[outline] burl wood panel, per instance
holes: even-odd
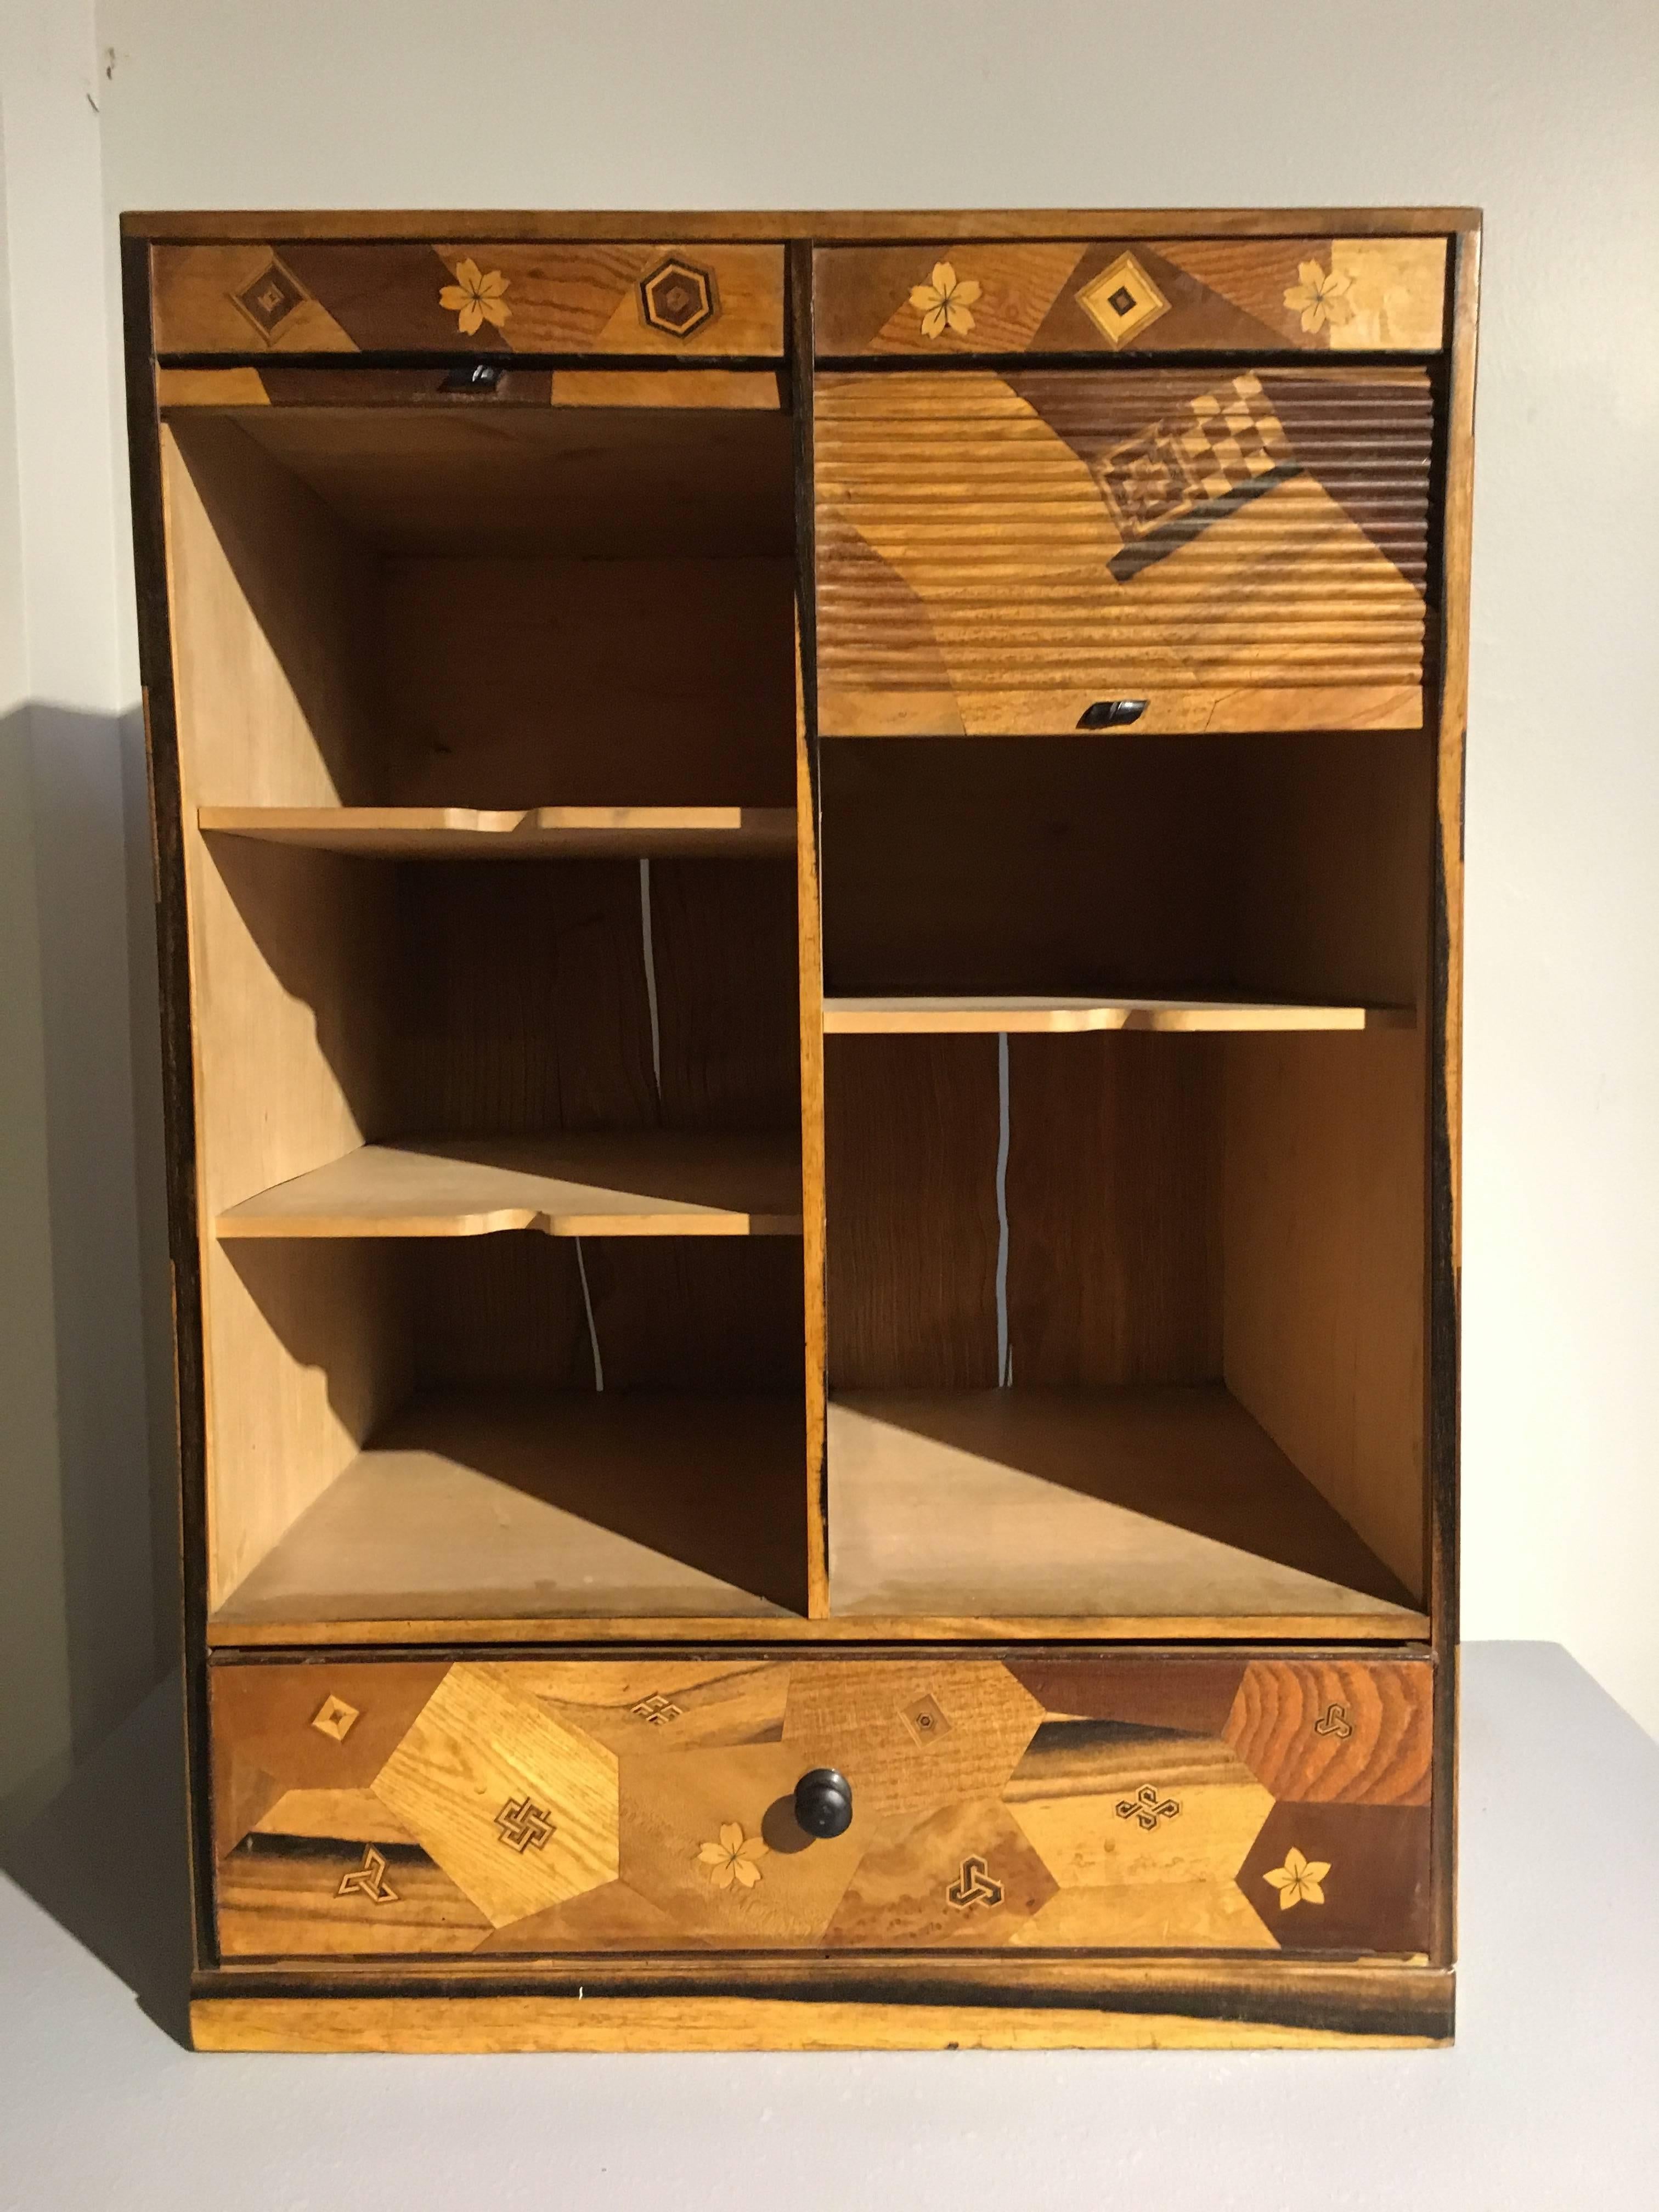
[[[816,344],[820,359],[874,355],[1115,354],[1124,351],[1435,350],[1443,340],[1447,241],[1443,238],[1287,237],[1262,239],[1064,240],[1014,244],[963,240],[819,250],[814,265]]]
[[[154,256],[154,338],[158,355],[386,352],[390,351],[758,358],[782,356],[783,251],[780,246],[715,243],[684,250],[665,243],[566,243],[540,246],[416,242],[341,243],[277,238],[268,241],[156,247]]]
[[[213,1681],[217,1918],[226,1958],[777,1950],[1172,1949],[1419,1954],[1427,1927],[1431,1662],[1421,1658],[961,1656],[790,1660],[656,1653],[622,1661],[481,1660],[218,1666]],[[854,1821],[839,1838],[811,1840],[793,1820],[794,1782],[817,1765],[837,1765],[853,1785]]]
[[[830,374],[817,379],[815,447],[820,728],[826,737],[1060,733],[1099,702],[1139,700],[1143,732],[1421,726],[1433,399],[1421,368],[1334,369],[1263,363],[1254,368],[1062,369]]]

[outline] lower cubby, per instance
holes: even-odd
[[[211,1251],[215,1350],[238,1379],[236,1405],[214,1425],[209,1502],[214,1639],[361,1632],[428,1634],[442,1620],[764,1617],[805,1610],[801,1248],[790,1237],[559,1237],[510,1232],[471,1238],[235,1240]]]
[[[830,1036],[826,1044],[830,1611],[845,1620],[999,1621],[1027,1634],[1045,1619],[1084,1632],[1404,1638],[1425,1632],[1423,1052],[1412,1029],[1328,1034]]]

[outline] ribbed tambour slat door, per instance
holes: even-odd
[[[1143,699],[1145,731],[1421,726],[1433,398],[1424,368],[1199,368],[821,374],[817,385],[815,437],[820,725],[824,735],[1051,733],[1071,730],[1097,701]]]

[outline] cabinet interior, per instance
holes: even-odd
[[[1432,741],[1423,731],[825,741],[801,819],[822,835],[823,1193],[802,1180],[802,947],[815,1010],[816,948],[797,907],[794,467],[788,410],[664,403],[611,408],[315,405],[179,410],[163,436],[191,950],[209,1418],[210,1601],[219,1637],[369,1620],[417,1640],[465,1620],[799,1618],[823,1559],[830,1624],[1166,1624],[1175,1633],[1416,1635],[1425,1590],[1425,1182]],[[828,1534],[808,1508],[813,1382],[802,1245],[821,1202],[827,1226]]]
[[[825,1004],[887,1008],[889,1033],[830,1036],[826,1050],[831,1595],[850,1616],[1416,1617],[1424,1594],[1425,1022],[1432,769],[1427,740],[1395,732],[1248,738],[848,742],[824,747]],[[1015,1010],[1175,1000],[1194,1029],[1067,1034],[927,1029],[955,1006]],[[1376,1026],[1227,1029],[1240,1004],[1325,1020],[1386,1009]]]
[[[192,955],[209,1405],[210,1600],[220,1624],[539,1615],[623,1618],[799,1613],[805,1604],[792,448],[787,413],[689,406],[675,404],[471,412],[459,405],[266,407],[175,416],[163,439]]]

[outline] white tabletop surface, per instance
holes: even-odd
[[[434,2057],[197,2056],[179,2046],[184,1962],[175,1692],[160,1691],[29,1831],[0,1852],[17,1879],[0,1878],[0,2207],[222,2212],[544,2212],[544,2208],[661,2206],[675,2212],[851,2212],[1009,2208],[1009,2212],[1619,2212],[1659,2204],[1659,1747],[1556,1645],[1507,1644],[1465,1650],[1458,2045],[1452,2051]]]

